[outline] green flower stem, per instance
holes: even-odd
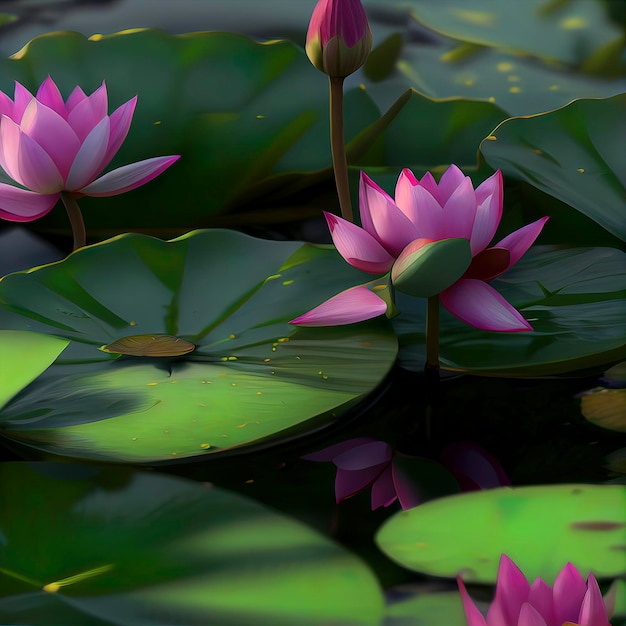
[[[64,191],[61,194],[61,198],[65,206],[71,226],[74,242],[73,251],[86,245],[86,232],[83,218],[77,201],[68,192]]]
[[[439,322],[440,304],[438,294],[428,298],[426,322],[426,372],[438,373],[439,369]]]
[[[337,190],[342,217],[353,223],[353,214],[351,205],[347,161],[345,149],[343,114],[343,88],[344,78],[330,76],[330,132],[332,159]]]

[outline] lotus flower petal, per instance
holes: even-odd
[[[609,626],[607,611],[597,582],[593,574],[590,574],[587,581],[587,591],[583,599],[578,620],[579,626]]]
[[[104,117],[91,131],[84,140],[78,151],[66,180],[65,186],[67,190],[76,190],[85,186],[95,178],[101,170],[102,161],[104,160],[109,139],[110,127],[110,121],[108,117]]]
[[[529,603],[524,603],[521,608],[516,626],[547,626],[546,622],[538,611]]]
[[[369,487],[377,478],[385,466],[373,466],[357,471],[353,471],[338,469],[335,481],[335,493],[336,503],[339,503],[348,498],[353,496]]]
[[[4,92],[0,91],[0,115],[5,115],[11,118],[13,110],[13,102]]]
[[[445,203],[441,201],[439,194],[439,189],[437,183],[431,173],[432,172],[426,172],[422,178],[419,184],[427,190],[435,199],[441,206]]]
[[[382,274],[388,271],[395,260],[369,232],[333,214],[324,212],[334,244],[339,252],[348,263],[366,272],[376,274]]]
[[[474,188],[470,179],[466,176],[447,199],[443,208],[444,216],[442,223],[444,230],[442,238],[463,238],[470,239],[475,218],[476,210],[476,198]]]
[[[352,471],[365,469],[373,466],[384,465],[390,462],[392,457],[392,451],[390,446],[382,441],[374,440],[372,441],[353,446],[349,449],[336,456],[333,461],[338,468]]]
[[[417,230],[408,217],[401,211],[388,194],[362,172],[360,186],[360,208],[363,227],[370,234],[393,256],[397,256],[411,241],[417,237]]]
[[[461,578],[457,576],[457,582],[459,589],[468,626],[487,626],[487,622],[481,613],[471,599]]]
[[[128,134],[137,101],[137,96],[130,100],[119,107],[110,115],[111,127],[109,142],[105,156],[102,165],[103,168],[107,166],[118,151]]]
[[[551,587],[544,582],[541,578],[537,578],[531,586],[528,598],[529,603],[543,618],[548,625],[554,623],[553,598],[553,593]]]
[[[60,197],[59,193],[46,195],[2,183],[0,183],[0,218],[14,222],[26,222],[35,220],[47,214],[55,205]]]
[[[473,255],[477,254],[486,248],[494,237],[502,216],[503,204],[503,184],[501,171],[498,170],[476,188],[476,198],[477,208],[471,234],[470,241]]]
[[[100,197],[113,196],[136,188],[152,180],[164,171],[180,158],[179,156],[164,156],[162,157],[155,157],[121,167],[107,173],[80,190],[84,195]]]
[[[14,102],[13,111],[11,117],[18,125],[21,122],[22,116],[26,108],[34,97],[31,92],[18,82],[16,82],[14,96]]]
[[[373,482],[371,490],[371,509],[374,510],[380,507],[387,507],[394,503],[398,498],[395,488],[391,464],[389,464],[382,472],[378,478]]]
[[[66,107],[61,94],[57,86],[49,75],[40,86],[36,94],[36,100],[43,105],[51,109],[58,114],[61,118],[66,119],[67,115]]]
[[[539,235],[544,225],[549,218],[544,217],[513,232],[497,243],[494,247],[503,248],[509,250],[510,255],[509,264],[507,269],[514,265],[518,261],[534,242]]]
[[[555,620],[560,624],[567,621],[577,621],[581,604],[584,597],[587,591],[587,586],[583,578],[579,572],[571,563],[567,563],[559,573],[555,580],[553,587],[553,594],[555,610]]]
[[[87,96],[80,86],[76,86],[71,93],[66,102],[65,106],[69,117],[69,115],[74,108],[81,102],[87,98]]]
[[[437,201],[444,207],[448,200],[457,189],[466,179],[470,180],[457,166],[453,164],[444,173],[439,180],[438,189],[439,196]]]
[[[310,311],[290,321],[289,323],[304,326],[334,326],[359,322],[385,314],[387,310],[387,304],[367,287],[361,285],[343,291]]]
[[[522,572],[508,556],[503,554],[500,560],[494,601],[489,608],[487,615],[487,621],[489,625],[496,624],[516,624],[523,604],[527,601],[530,590],[530,585]]]
[[[86,96],[77,101],[71,110],[68,115],[68,121],[79,139],[83,142],[96,125],[100,123],[103,118],[107,116],[108,102],[106,86],[104,82],[91,96]]]
[[[517,332],[533,330],[530,325],[517,310],[504,299],[498,292],[485,282],[475,279],[462,279],[440,294],[441,303],[450,313],[462,321],[481,330]]]
[[[407,510],[421,504],[422,500],[414,484],[406,475],[399,466],[396,460],[391,465],[391,469],[393,478],[393,482],[396,494],[403,510]]]
[[[460,441],[448,444],[441,452],[441,459],[443,463],[454,475],[463,491],[493,488],[512,484],[498,460],[476,443],[469,441]]]
[[[80,147],[80,142],[74,131],[65,119],[51,108],[41,103],[37,99],[33,99],[27,107],[24,112],[20,126],[22,131],[34,140],[37,144],[43,148],[52,161],[64,180],[67,176],[78,151]]]

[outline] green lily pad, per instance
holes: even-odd
[[[523,2],[494,2],[490,0],[475,0],[469,5],[462,0],[441,0],[435,3],[425,0],[407,0],[403,5],[410,7],[412,16],[423,25],[448,37],[469,43],[509,50],[522,55],[532,55],[573,65],[580,64],[609,40],[618,38],[621,34],[617,24],[612,23],[602,3],[585,0],[570,0],[564,3],[555,3],[550,0],[527,0]]]
[[[231,450],[246,445],[285,439],[330,424],[379,386],[395,361],[398,341],[386,319],[346,327],[305,329],[287,323],[343,289],[363,282],[366,276],[344,262],[333,247],[264,240],[225,230],[197,231],[169,242],[141,235],[125,235],[77,251],[61,262],[5,276],[0,282],[0,328],[37,331],[72,341],[55,365],[10,402],[0,414],[3,435],[54,454],[113,461],[152,462]],[[99,349],[114,342],[133,343],[142,335],[164,340],[168,345],[189,342],[196,349],[180,356],[125,356]]]
[[[0,466],[0,486],[3,496],[0,506],[0,611],[4,622],[46,626],[90,624],[94,626],[140,624],[146,626],[203,624],[273,626],[334,624],[348,626],[378,626],[383,614],[382,594],[373,573],[352,554],[306,526],[239,495],[178,478],[111,467],[106,469],[65,464],[5,463]]]
[[[465,581],[495,583],[500,555],[505,553],[519,566],[529,580],[539,577],[551,582],[568,561],[585,574],[591,569],[597,577],[615,577],[625,575],[626,526],[624,515],[626,508],[626,487],[619,485],[570,484],[511,488],[506,487],[445,497],[396,514],[385,522],[376,535],[377,545],[392,559],[407,568],[432,575],[450,577],[462,574]]]
[[[589,368],[597,368],[624,358],[626,354],[626,330],[623,323],[626,318],[626,253],[613,248],[581,248],[565,250],[545,250],[538,247],[532,249],[511,269],[491,284],[531,322],[534,332],[500,333],[481,331],[464,324],[442,309],[440,351],[442,368],[492,376],[542,376]],[[407,369],[419,371],[424,369],[426,300],[398,294],[397,304],[401,314],[393,320],[400,342],[399,363]]]
[[[137,94],[138,102],[129,135],[110,166],[115,167],[158,155],[182,154],[181,160],[165,173],[137,190],[111,198],[82,198],[80,202],[90,237],[132,230],[179,234],[194,228],[226,223],[231,212],[249,214],[271,209],[272,213],[261,222],[302,219],[313,214],[294,210],[303,204],[301,190],[283,199],[284,210],[276,212],[276,186],[285,194],[286,185],[262,186],[290,172],[293,183],[305,188],[319,181],[313,173],[331,166],[328,132],[328,78],[312,66],[301,48],[288,41],[261,43],[237,34],[213,32],[172,35],[156,30],[138,29],[106,36],[94,35],[89,39],[75,32],[59,32],[37,37],[12,58],[0,60],[0,89],[12,95],[14,79],[35,90],[49,73],[66,97],[77,84],[89,93],[106,80],[111,110]],[[350,110],[345,129],[348,141],[381,115],[365,91],[355,88],[347,91],[345,107]],[[34,223],[33,228],[69,232],[66,214],[60,208]]]
[[[16,331],[0,330],[0,379],[2,383],[0,387],[0,408],[6,404],[11,398],[49,367],[52,363],[67,346],[70,341],[52,336],[25,331]]]
[[[398,589],[398,593],[404,596],[399,600],[389,605],[386,610],[384,626],[466,626],[466,620],[462,605],[460,594],[456,591],[436,592],[425,592],[421,590],[411,595],[404,593],[402,589]]]
[[[575,208],[598,223],[620,239],[626,240],[625,200],[626,188],[626,172],[623,161],[624,147],[626,143],[626,126],[623,121],[626,110],[626,93],[608,99],[578,100],[556,111],[527,118],[513,118],[502,123],[480,147],[481,152],[490,167],[501,169],[505,175],[522,180]]]

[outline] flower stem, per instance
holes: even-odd
[[[73,251],[86,245],[86,232],[83,218],[77,201],[67,191],[61,191],[61,198],[65,206],[72,229],[73,239]]]
[[[426,322],[426,365],[425,367],[427,372],[438,373],[439,369],[439,314],[440,304],[438,294],[428,298]]]
[[[347,161],[345,147],[343,116],[343,87],[344,77],[329,77],[330,85],[330,129],[331,149],[334,172],[337,190],[342,217],[353,223],[353,214],[351,205]]]

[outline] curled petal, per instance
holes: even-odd
[[[501,171],[497,170],[492,176],[487,179],[476,188],[476,195],[477,209],[470,240],[473,256],[486,248],[494,236],[501,220],[503,207],[503,183]]]
[[[531,326],[516,309],[505,300],[503,296],[485,282],[474,279],[462,279],[440,294],[441,303],[450,313],[465,323],[476,328],[489,331],[516,332],[533,330]]]
[[[476,606],[474,604],[469,595],[461,578],[457,576],[457,582],[459,589],[468,626],[487,626],[487,622]]]
[[[10,221],[17,222],[26,222],[35,220],[45,215],[53,208],[60,197],[60,193],[52,194],[41,194],[2,183],[0,183],[0,218]]]
[[[380,298],[366,287],[362,285],[345,290],[303,315],[293,319],[288,323],[304,326],[335,326],[359,322],[385,314],[387,310],[387,304]]]
[[[180,158],[179,154],[174,156],[155,157],[121,167],[106,174],[79,190],[84,195],[103,197],[116,195],[139,187],[153,179],[164,171]]]
[[[514,265],[523,255],[534,242],[539,235],[544,225],[550,217],[544,217],[519,229],[510,234],[495,245],[494,247],[508,249],[510,254],[509,264],[507,269]]]
[[[364,229],[372,235],[393,256],[397,256],[408,243],[417,237],[417,230],[411,221],[398,207],[389,195],[361,171],[360,200],[360,210]]]
[[[334,245],[345,260],[355,267],[369,273],[382,274],[388,271],[393,264],[394,259],[370,233],[348,221],[327,212],[323,212],[330,230]]]

